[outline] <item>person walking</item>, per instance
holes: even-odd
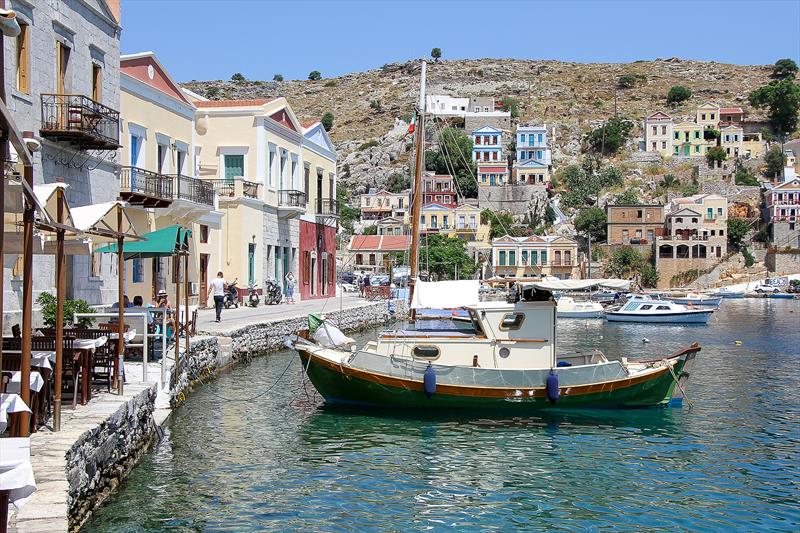
[[[287,303],[291,304],[295,304],[294,296],[294,292],[296,281],[291,271],[285,277],[286,281],[286,285]]]
[[[228,285],[223,276],[223,272],[219,271],[216,278],[212,279],[209,283],[208,297],[209,296],[213,295],[215,305],[216,319],[217,324],[221,321],[221,314],[225,297],[225,292],[228,286]]]

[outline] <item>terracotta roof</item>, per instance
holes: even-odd
[[[478,172],[503,173],[507,173],[507,167],[501,166],[477,166]]]
[[[319,122],[318,120],[313,120],[309,121],[306,121],[301,124],[302,128],[306,129],[311,127]]]
[[[744,113],[744,110],[740,107],[722,107],[724,108],[720,108],[720,113],[734,114],[735,113]]]
[[[198,101],[194,104],[199,108],[224,107],[243,107],[260,106],[268,103],[274,100],[274,98],[267,99],[255,99],[233,100],[218,100]]]
[[[365,250],[376,251],[399,251],[406,250],[410,244],[410,236],[366,235],[354,235],[351,239],[348,249],[351,251]]]

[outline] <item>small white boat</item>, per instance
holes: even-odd
[[[713,313],[714,309],[702,308],[694,308],[666,300],[653,299],[645,296],[636,295],[617,310],[605,310],[605,316],[608,321],[621,322],[668,323],[693,323],[706,324]]]
[[[557,302],[557,318],[602,318],[603,314],[603,307],[600,303],[591,301],[577,301],[568,296],[561,296]]]
[[[675,296],[667,296],[666,299],[678,304],[689,305],[693,305],[707,307],[719,307],[723,298],[694,292],[690,292],[683,295]]]
[[[746,293],[742,290],[739,291],[730,289],[727,287],[723,287],[709,294],[714,297],[725,298],[743,298]]]

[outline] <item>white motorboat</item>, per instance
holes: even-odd
[[[693,323],[706,324],[715,310],[707,308],[696,308],[666,300],[655,299],[637,294],[618,309],[605,311],[606,320],[617,322],[671,323]]]
[[[723,287],[709,294],[714,297],[725,298],[743,298],[745,294],[744,290],[734,290],[727,287]]]
[[[600,303],[591,301],[577,301],[571,297],[567,296],[561,296],[557,302],[557,318],[602,318],[603,314],[603,307]]]
[[[689,292],[685,294],[672,296],[667,296],[667,299],[677,304],[701,306],[704,307],[720,307],[722,297],[708,295],[695,292]]]

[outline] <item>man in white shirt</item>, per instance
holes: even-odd
[[[213,293],[216,315],[216,322],[220,322],[221,318],[221,314],[225,297],[225,292],[228,286],[223,276],[223,272],[219,271],[216,278],[212,279],[209,284],[208,297]]]

